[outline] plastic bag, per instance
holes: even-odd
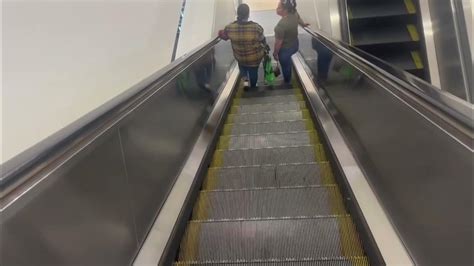
[[[275,75],[271,58],[269,55],[265,55],[263,63],[264,71],[264,75],[265,81],[267,85],[273,85],[276,78]]]

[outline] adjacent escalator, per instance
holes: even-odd
[[[234,99],[210,166],[180,245],[176,265],[238,265],[365,265],[369,264],[351,216],[347,212],[337,184],[305,102],[300,85],[295,81],[291,90],[281,87],[268,87],[259,92],[245,92],[240,87]]]
[[[350,30],[351,44],[377,57],[417,76],[426,80],[429,78],[426,69],[424,47],[421,42],[418,7],[415,0],[347,0],[348,21]]]

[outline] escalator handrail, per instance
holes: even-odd
[[[326,36],[322,33],[314,30],[309,27],[304,27],[305,31],[318,40],[330,50],[348,62],[357,62],[370,68],[371,74],[393,82],[402,88],[414,94],[428,103],[436,107],[453,119],[472,131],[474,128],[474,121],[473,119],[474,105],[469,103],[450,94],[409,73],[399,69],[382,60],[359,49],[343,42],[334,40]]]
[[[185,70],[187,67],[200,58],[210,49],[211,49],[221,40],[217,37],[201,45],[167,65],[121,95],[124,99],[114,99],[107,109],[98,114],[88,122],[78,128],[66,136],[64,136],[54,144],[38,152],[38,154],[20,162],[15,162],[15,167],[6,170],[3,164],[0,179],[0,211],[4,210],[36,184],[48,176],[58,167],[63,165],[91,143],[114,127],[132,112],[141,106],[153,95],[165,87],[170,79],[175,77]]]

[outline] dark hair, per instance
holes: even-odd
[[[281,0],[282,5],[284,9],[288,11],[290,13],[294,13],[296,12],[296,8],[297,4],[296,5],[296,0]]]
[[[248,19],[249,17],[250,9],[248,5],[246,4],[240,4],[237,9],[237,19],[238,21],[242,21]]]

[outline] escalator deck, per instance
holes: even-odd
[[[344,205],[343,200],[311,117],[305,103],[300,85],[295,81],[292,85],[293,89],[266,89],[260,92],[246,92],[240,87],[234,99],[206,177],[181,243],[176,265],[335,265],[339,266],[354,265],[369,265],[354,224]]]

